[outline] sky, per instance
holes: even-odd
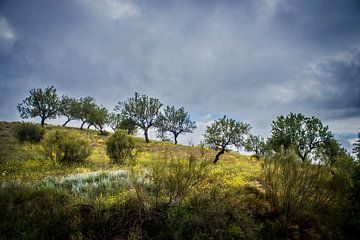
[[[179,137],[179,142],[185,144],[198,144],[207,125],[223,115],[251,124],[253,134],[270,135],[271,125],[276,116],[299,112],[307,116],[315,116],[327,125],[344,147],[351,150],[351,144],[360,129],[360,0],[218,0],[180,0],[176,1],[144,0],[0,0],[0,119],[8,121],[21,120],[15,106],[24,99],[32,88],[43,88],[51,85],[55,86],[59,94],[66,94],[76,97],[93,96],[98,103],[112,110],[118,101],[124,101],[136,92],[160,99],[163,104],[184,107],[196,121],[198,128],[194,133]],[[63,120],[59,119],[48,122],[56,124]]]

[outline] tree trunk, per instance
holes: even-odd
[[[172,133],[174,134],[174,144],[176,145],[178,143],[177,140],[178,135],[176,133]]]
[[[44,127],[46,117],[45,119],[45,117],[41,117],[41,126]]]
[[[148,136],[148,128],[145,128],[144,130],[144,134],[146,143],[149,143],[150,142]]]
[[[216,164],[219,159],[220,155],[223,155],[221,154],[225,153],[225,148],[222,148],[221,151],[219,151],[216,155],[214,160],[213,163]]]
[[[83,126],[84,126],[86,122],[83,122],[81,125],[80,130],[83,130]]]
[[[94,124],[90,123],[87,128],[88,129],[90,129],[91,125],[92,127],[93,125]]]
[[[71,121],[71,119],[69,119],[61,126],[66,126],[67,123]]]

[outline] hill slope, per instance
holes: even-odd
[[[155,141],[146,144],[142,138],[133,137],[136,143],[136,152],[135,159],[124,164],[113,164],[106,155],[106,142],[109,136],[101,136],[95,131],[60,127],[48,125],[45,129],[45,135],[60,128],[80,138],[87,139],[92,145],[92,154],[82,163],[67,165],[60,164],[45,157],[42,143],[20,143],[16,138],[16,129],[19,123],[0,122],[0,216],[0,235],[6,239],[166,239],[234,239],[245,238],[254,239],[258,226],[247,212],[246,202],[242,201],[242,189],[249,184],[253,184],[260,174],[260,164],[257,160],[231,152],[225,153],[216,165],[211,163],[216,151],[195,146],[172,145],[172,143]]]
[[[89,140],[92,146],[92,152],[90,157],[83,164],[61,165],[52,161],[44,156],[42,145],[38,143],[34,144],[30,143],[21,144],[16,138],[16,127],[21,123],[0,122],[0,141],[1,145],[0,178],[0,182],[17,181],[23,182],[39,180],[52,176],[66,176],[72,174],[76,174],[97,171],[107,171],[127,168],[127,167],[111,163],[106,153],[106,143],[108,136],[99,135],[97,131],[89,130],[80,130],[76,128],[52,126],[48,125],[45,129],[47,133],[58,129],[64,129],[82,138]],[[142,138],[134,137],[136,144],[136,161],[144,161],[153,159],[164,155],[168,155],[174,157],[185,158],[192,154],[199,158],[201,157],[210,161],[215,157],[216,151],[196,146],[175,145],[169,142],[153,141],[147,145]],[[239,184],[244,184],[257,178],[260,173],[260,164],[256,159],[233,152],[229,151],[222,156],[218,164],[214,167],[213,171],[221,175],[225,181],[233,181]]]

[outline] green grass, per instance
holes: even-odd
[[[27,143],[22,144],[15,138],[15,130],[18,123],[0,122],[0,144],[1,142],[0,181],[2,183],[11,181],[28,182],[35,181],[54,176],[57,177],[89,172],[115,170],[127,168],[126,166],[113,164],[106,154],[106,143],[108,136],[99,135],[97,131],[89,130],[82,130],[75,128],[66,127],[66,128],[49,125],[45,127],[46,133],[60,128],[65,129],[75,135],[89,140],[92,146],[92,151],[91,155],[84,163],[69,165],[62,165],[45,158],[41,144]],[[228,152],[221,156],[219,163],[211,169],[213,174],[221,178],[229,185],[241,185],[250,182],[259,176],[260,172],[260,164],[256,159],[238,154],[234,152]],[[153,141],[147,144],[142,138],[137,137],[133,137],[136,143],[136,161],[141,162],[148,161],[160,155],[166,154],[172,156],[184,158],[191,154],[211,161],[215,155],[216,151],[195,146],[175,145],[169,142]]]

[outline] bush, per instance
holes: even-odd
[[[116,163],[122,163],[125,159],[133,157],[132,152],[135,146],[133,139],[129,137],[126,133],[120,130],[117,130],[108,140],[106,143],[106,148],[107,154],[112,161]]]
[[[29,142],[40,142],[43,137],[45,133],[45,130],[39,125],[32,123],[23,123],[19,125],[16,130],[16,135],[19,141],[22,142],[28,141]]]
[[[339,175],[332,169],[327,166],[303,163],[300,157],[293,150],[289,151],[281,151],[273,156],[269,156],[264,159],[263,169],[264,177],[262,187],[263,187],[265,200],[268,204],[267,217],[267,222],[264,229],[268,234],[272,234],[274,238],[289,239],[295,238],[308,239],[320,238],[331,239],[337,238],[336,234],[339,232],[339,223],[342,222],[341,207],[345,200],[345,193],[349,184],[344,176]]]
[[[91,148],[90,144],[87,140],[76,137],[65,131],[56,130],[56,131],[49,133],[45,138],[43,144],[45,156],[54,161],[62,163],[69,163],[82,162],[89,156],[91,152]]]

